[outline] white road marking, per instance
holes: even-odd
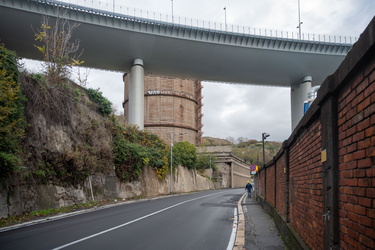
[[[170,209],[176,207],[185,203],[193,201],[207,197],[215,195],[226,192],[224,191],[225,192],[214,193],[216,194],[211,194],[196,198],[184,201],[176,204],[157,211],[128,222],[114,227],[108,229],[97,233],[80,239],[66,244],[55,248],[52,250],[57,250],[62,249],[67,247],[81,242],[95,237],[106,233],[117,229],[128,225],[146,218],[157,214]],[[235,219],[237,215],[235,210]]]
[[[227,250],[232,250],[234,246],[235,242],[236,235],[237,229],[237,220],[238,222],[237,213],[237,209],[235,206],[234,211],[234,219],[232,229],[232,231],[229,243],[228,242]]]

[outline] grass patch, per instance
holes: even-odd
[[[40,210],[29,212],[24,213],[20,215],[11,216],[7,218],[1,218],[0,221],[0,227],[4,227],[14,225],[20,223],[26,222],[32,220],[42,217],[52,216],[53,215],[72,212],[76,210],[102,205],[108,203],[108,201],[106,202],[93,202],[78,204],[77,204],[70,206],[64,207],[56,209],[50,209]]]

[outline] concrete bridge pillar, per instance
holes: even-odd
[[[128,120],[129,124],[137,125],[140,129],[144,130],[144,76],[143,59],[135,59],[134,64],[131,70],[129,78],[129,109]]]
[[[291,86],[291,110],[292,126],[292,130],[294,130],[303,116],[304,114],[304,103],[308,98],[308,92],[310,91],[312,84],[312,77],[310,76],[305,76],[303,79],[302,83],[298,84],[295,84]]]

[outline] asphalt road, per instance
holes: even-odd
[[[196,250],[203,249],[227,249],[231,237],[234,218],[234,210],[237,203],[244,192],[242,189],[227,189],[201,192],[174,196],[151,200],[135,202],[79,214],[7,231],[0,232],[0,249],[133,249],[174,249],[192,249]]]

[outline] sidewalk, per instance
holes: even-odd
[[[245,219],[245,249],[249,249],[253,250],[260,249],[272,250],[285,249],[284,243],[280,237],[277,229],[273,220],[254,198],[246,198],[242,202],[243,211]]]

